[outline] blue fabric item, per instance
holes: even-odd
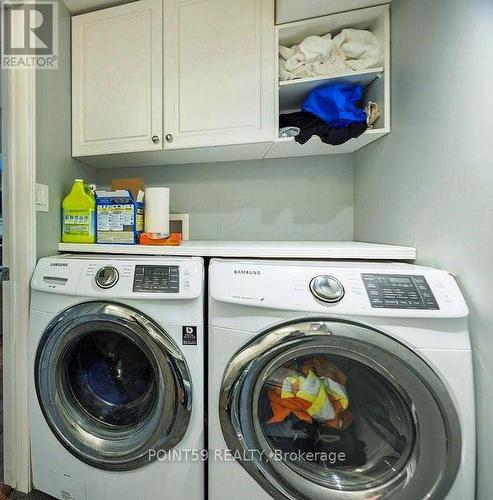
[[[101,358],[87,359],[86,363],[80,372],[80,378],[82,383],[82,387],[91,395],[102,400],[111,405],[126,405],[139,398],[146,390],[148,383],[147,379],[148,375],[148,370],[146,366],[143,367],[139,366],[127,367],[124,372],[118,385],[111,371],[111,362],[107,359]]]
[[[345,83],[338,83],[325,85],[312,90],[302,105],[302,110],[313,114],[317,116],[332,127],[346,127],[353,124],[366,123],[367,117],[366,112],[357,106],[361,103],[363,96],[363,89],[362,85],[349,84]]]

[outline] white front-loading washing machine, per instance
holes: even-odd
[[[32,282],[31,321],[29,344],[30,421],[33,487],[57,498],[75,500],[176,500],[204,498],[204,463],[197,459],[204,446],[203,300],[204,294],[204,268],[202,258],[88,256],[61,256],[39,260]]]
[[[475,485],[475,419],[472,360],[467,322],[468,310],[454,278],[444,271],[398,263],[212,260],[210,265],[209,300],[209,498],[216,500],[235,500],[292,499],[318,500],[337,499],[427,499],[474,500]]]

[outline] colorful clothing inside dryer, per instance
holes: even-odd
[[[349,398],[345,386],[347,379],[343,372],[334,364],[319,358],[308,358],[298,370],[283,369],[279,371],[279,377],[276,384],[269,389],[267,393],[273,415],[266,423],[271,424],[282,422],[291,414],[301,420],[309,423],[316,422],[320,425],[330,427],[337,430],[346,430],[352,422],[352,415],[349,409]]]

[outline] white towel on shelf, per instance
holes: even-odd
[[[285,81],[290,79],[291,73],[286,70],[286,61],[281,57],[279,57],[279,78],[281,81]]]
[[[298,45],[294,45],[291,47],[279,46],[279,77],[281,81],[324,75],[327,76],[340,74],[348,71],[348,68],[344,65],[342,53],[338,51],[329,33],[323,37],[317,36],[310,36],[305,39]]]
[[[287,60],[291,57],[295,55],[296,53],[295,47],[297,47],[296,45],[292,47],[287,47],[280,45],[279,48],[279,52],[280,58],[281,58],[286,61]]]
[[[338,50],[343,53],[345,60],[345,64],[350,68],[356,71],[383,66],[383,51],[380,43],[373,33],[367,30],[343,29],[333,40]]]
[[[295,70],[293,71],[289,74],[289,78],[290,80],[294,79],[307,78],[315,76],[315,72],[314,71],[310,65],[303,64],[303,65],[299,67]]]
[[[279,46],[279,77],[281,81],[317,76],[335,76],[349,72],[383,66],[383,53],[380,42],[370,31],[350,29],[344,29],[333,39],[330,33],[323,36],[309,36],[300,43],[289,47]]]
[[[299,51],[303,54],[303,58],[306,63],[312,63],[324,61],[332,59],[335,48],[334,42],[331,39],[330,33],[329,36],[322,37],[318,36],[309,36],[302,41],[299,45]]]
[[[335,76],[340,75],[346,73],[350,71],[345,63],[345,61],[339,57],[335,57],[334,59],[326,61],[320,61],[313,64],[313,71],[316,76]]]
[[[286,61],[285,67],[287,71],[292,72],[293,72],[302,66],[305,65],[304,58],[303,54],[299,51],[292,56],[288,59]]]

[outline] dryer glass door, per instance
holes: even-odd
[[[383,333],[368,327],[341,321],[314,320],[287,324],[258,337],[235,356],[226,370],[220,402],[221,425],[228,446],[243,458],[242,466],[275,498],[341,499],[366,497],[419,498],[431,497],[442,498],[453,482],[459,465],[461,446],[459,421],[453,404],[441,380],[418,355]]]
[[[191,380],[187,366],[179,349],[166,332],[149,318],[126,306],[103,302],[91,302],[72,307],[50,323],[38,347],[35,369],[36,389],[40,406],[49,425],[61,443],[75,456],[95,467],[111,470],[130,470],[144,465],[157,456],[151,450],[166,450],[176,445],[182,438],[187,429],[191,410]]]

